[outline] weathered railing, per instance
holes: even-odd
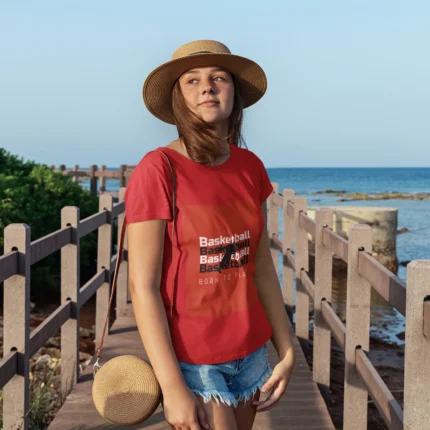
[[[326,397],[330,384],[330,365],[331,333],[344,352],[345,362],[344,391],[344,429],[367,429],[368,394],[372,399],[390,429],[430,429],[430,414],[428,390],[430,386],[430,274],[430,260],[415,260],[407,265],[407,289],[404,282],[388,270],[372,256],[372,228],[367,225],[355,225],[350,228],[348,241],[333,232],[333,211],[324,207],[316,211],[315,221],[308,216],[306,198],[296,197],[293,190],[284,190],[282,197],[278,193],[278,185],[274,183],[274,191],[269,200],[268,228],[271,239],[272,257],[278,271],[278,251],[283,254],[282,285],[284,300],[291,319],[293,314],[294,274],[296,275],[296,319],[295,328],[297,337],[306,343],[309,338],[309,299],[314,301],[313,366],[313,377]],[[368,358],[369,347],[370,297],[372,287],[406,318],[404,389],[404,404],[402,409]],[[347,281],[346,326],[342,323],[331,306],[332,288],[332,267],[334,254],[348,264]],[[315,283],[309,278],[308,237],[309,233],[315,242]],[[279,238],[279,214],[281,208],[283,216],[283,239]]]
[[[29,424],[29,360],[61,327],[61,390],[64,397],[71,391],[79,376],[79,361],[80,309],[95,292],[96,294],[96,322],[95,326],[96,348],[98,347],[108,306],[111,276],[115,267],[117,255],[112,256],[112,238],[113,220],[118,217],[118,241],[123,222],[125,205],[123,200],[125,188],[121,188],[119,194],[119,202],[114,204],[112,195],[102,194],[99,200],[99,212],[81,221],[78,207],[64,207],[61,213],[61,229],[37,240],[30,242],[30,227],[24,224],[10,224],[4,230],[4,254],[0,259],[0,282],[4,282],[4,356],[0,363],[0,389],[3,388],[3,429],[27,429]],[[61,249],[61,305],[30,334],[30,271],[31,265],[52,254]],[[97,274],[80,288],[80,238],[98,229]],[[128,291],[127,241],[124,243],[124,260],[120,267],[116,296],[116,315],[120,313],[127,301]]]
[[[107,170],[106,165],[101,165],[100,168],[96,165],[91,165],[89,170],[80,170],[78,165],[74,165],[73,169],[67,169],[63,163],[57,170],[54,165],[49,166],[52,170],[63,173],[63,175],[71,176],[74,182],[78,182],[80,178],[88,178],[90,183],[90,190],[95,196],[97,193],[97,183],[100,179],[100,191],[106,191],[106,179],[115,179],[119,180],[119,187],[126,187],[129,177],[135,166],[122,164],[118,170]]]
[[[372,230],[368,225],[357,225],[350,228],[348,241],[333,232],[333,212],[323,207],[316,212],[315,221],[306,215],[307,205],[305,198],[296,197],[293,190],[284,190],[282,197],[278,193],[278,185],[274,184],[275,191],[269,199],[268,229],[271,238],[272,256],[277,267],[279,251],[283,257],[283,296],[289,315],[293,316],[294,278],[296,273],[296,334],[303,341],[309,340],[309,299],[313,300],[315,312],[314,322],[313,377],[322,390],[328,391],[330,380],[330,341],[332,333],[345,355],[344,429],[365,429],[367,425],[367,395],[371,396],[390,429],[430,429],[427,388],[430,383],[429,365],[430,353],[430,292],[430,261],[413,261],[408,266],[407,285],[371,256]],[[70,392],[79,377],[79,332],[80,308],[96,292],[96,349],[99,343],[108,304],[109,287],[117,256],[111,256],[113,220],[118,217],[118,234],[121,229],[124,215],[124,186],[119,191],[119,204],[114,204],[111,194],[100,195],[99,212],[83,220],[79,216],[79,207],[63,207],[61,229],[35,241],[30,242],[30,228],[24,224],[12,224],[5,228],[5,253],[0,259],[0,282],[4,281],[4,356],[0,363],[0,386],[3,390],[3,429],[29,428],[29,360],[61,326],[61,384],[63,396]],[[372,286],[406,318],[404,412],[366,356],[369,349],[370,292]],[[61,305],[30,334],[30,266],[61,249]],[[331,305],[333,254],[348,263],[346,326],[338,318]],[[80,288],[80,238],[98,229],[97,274]],[[124,262],[120,269],[116,302],[117,316],[128,300],[127,240],[125,241]],[[308,234],[315,240],[315,284],[309,277]],[[279,238],[279,218],[281,208],[283,217],[283,240]]]

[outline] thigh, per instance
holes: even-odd
[[[220,402],[212,401],[205,403],[203,397],[196,395],[199,401],[205,410],[206,414],[211,430],[238,430],[235,417],[232,406],[226,405]]]
[[[235,417],[237,428],[239,430],[251,430],[253,426],[256,414],[256,406],[252,405],[253,400],[259,400],[260,396],[260,390],[257,390],[254,396],[245,402],[243,401],[239,402],[237,408],[234,408],[233,411]]]

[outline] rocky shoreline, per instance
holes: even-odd
[[[391,199],[406,200],[426,200],[430,199],[430,193],[403,193],[394,191],[387,193],[347,193],[346,190],[333,190],[330,189],[326,190],[318,191],[310,193],[315,195],[322,194],[331,194],[337,197],[342,197],[336,200],[342,202],[352,201],[369,200],[387,200]]]

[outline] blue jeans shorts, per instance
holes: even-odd
[[[203,397],[205,403],[209,403],[214,398],[219,405],[219,401],[229,406],[237,407],[240,401],[247,401],[256,393],[257,389],[261,389],[265,382],[270,378],[272,371],[267,358],[267,344],[243,358],[227,362],[214,364],[191,364],[179,361],[180,367],[187,386],[195,393]]]

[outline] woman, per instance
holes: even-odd
[[[273,190],[263,164],[257,156],[241,147],[242,109],[256,103],[266,91],[266,78],[262,69],[251,60],[231,54],[227,47],[219,42],[203,40],[189,43],[179,48],[173,55],[172,60],[156,68],[145,81],[143,95],[146,106],[158,119],[177,126],[179,138],[168,145],[146,155],[135,168],[128,183],[125,199],[128,234],[130,288],[133,306],[140,335],[162,390],[165,417],[174,429],[252,429],[256,411],[268,410],[275,406],[286,389],[295,361],[292,339],[276,272],[270,255],[268,235],[265,228],[267,211],[266,200]],[[267,361],[266,343],[271,338],[281,361],[272,370]],[[274,390],[266,401],[258,402],[261,391]],[[173,186],[176,192],[175,215],[173,209]],[[176,179],[173,183],[169,159]]]

